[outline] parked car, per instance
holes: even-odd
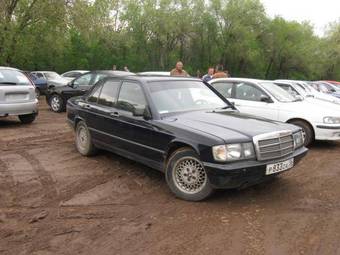
[[[57,87],[64,86],[68,84],[69,80],[64,78],[57,73],[56,72],[48,71],[33,71],[35,72],[31,72],[31,73],[39,78],[42,78],[47,80],[47,87]]]
[[[327,82],[334,85],[340,86],[340,82],[336,81],[328,80],[324,82]]]
[[[310,97],[314,97],[314,98],[330,102],[340,104],[340,99],[333,96],[329,94],[320,92],[314,85],[313,87],[313,82],[306,81],[290,80],[276,80],[273,82],[278,83],[276,82],[283,83],[287,83],[292,84],[304,91],[305,95],[306,96]]]
[[[191,78],[149,77],[130,76],[117,78],[110,77],[98,82],[87,95],[70,99],[67,104],[67,119],[75,131],[75,143],[79,153],[85,156],[93,155],[97,148],[105,149],[142,163],[165,173],[167,183],[173,193],[180,198],[192,201],[198,201],[206,198],[217,188],[240,188],[267,180],[286,170],[291,169],[308,151],[303,145],[303,135],[301,129],[293,125],[266,120],[239,113],[232,105],[212,88],[200,80]]]
[[[340,106],[336,104],[324,102],[326,106],[305,100],[297,99],[271,81],[267,81],[251,79],[233,78],[227,78],[225,79],[217,79],[211,81],[211,85],[238,108],[241,112],[270,119],[294,124],[302,128],[305,139],[305,146],[310,145],[314,139],[319,140],[340,140]]]
[[[61,76],[69,80],[70,81],[75,80],[73,79],[77,78],[83,74],[90,72],[87,70],[73,70],[71,71],[66,72],[62,74],[61,75]]]
[[[65,111],[66,107],[67,100],[72,97],[77,96],[83,95],[98,81],[108,76],[120,76],[133,75],[135,74],[123,71],[116,71],[106,70],[108,71],[102,70],[104,71],[94,71],[86,73],[75,79],[64,86],[54,87],[49,88],[46,94],[46,100],[49,105],[54,112],[61,112]]]
[[[17,69],[8,67],[0,67],[0,117],[14,116],[18,116],[18,117],[22,123],[27,124],[32,123],[35,119],[38,113],[38,100],[36,99],[35,88],[34,84],[31,82],[23,72]]]
[[[316,82],[312,82],[311,84],[314,88],[320,92],[333,96],[337,98],[340,98],[340,91],[338,87],[332,84],[326,82],[322,82],[318,81]]]
[[[36,88],[36,95],[38,99],[41,96],[39,95],[44,95],[46,94],[47,86],[47,80],[44,78],[39,78],[35,75],[29,72],[25,71],[26,76],[33,82]]]

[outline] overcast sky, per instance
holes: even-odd
[[[268,14],[272,17],[278,15],[288,20],[305,21],[311,21],[315,28],[315,32],[319,35],[322,36],[326,25],[330,22],[332,22],[340,19],[340,0],[261,0],[265,7]]]

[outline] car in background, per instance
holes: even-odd
[[[337,98],[340,98],[340,88],[332,84],[326,82],[320,81],[315,81],[317,82],[312,82],[310,83],[317,91],[333,96]]]
[[[64,78],[57,73],[52,71],[33,71],[32,74],[39,78],[43,78],[43,79],[47,80],[47,87],[55,87],[64,86],[68,84],[69,80],[65,78]]]
[[[45,95],[47,88],[47,80],[44,78],[39,78],[35,75],[27,71],[24,72],[28,77],[34,84],[36,88],[36,94],[38,99],[40,96],[41,95]]]
[[[90,71],[86,70],[73,70],[71,71],[66,72],[62,74],[61,75],[61,76],[69,80],[70,81],[75,80],[73,79],[77,78],[83,74],[87,73],[88,72]]]
[[[84,95],[88,90],[90,90],[95,83],[104,78],[110,76],[121,76],[136,75],[133,73],[122,71],[101,70],[88,72],[75,79],[64,86],[54,87],[50,87],[47,91],[46,96],[46,100],[52,111],[57,112],[61,112],[65,111],[66,107],[67,100],[71,98],[71,97]]]
[[[278,83],[284,84],[286,83],[294,85],[296,88],[300,88],[300,92],[302,93],[304,97],[314,97],[314,98],[334,103],[339,104],[340,104],[340,99],[337,98],[329,94],[318,91],[316,87],[314,85],[313,87],[313,82],[306,81],[292,80],[276,80],[273,82]]]
[[[336,81],[331,81],[327,80],[329,81],[324,81],[334,85],[340,86],[340,82]]]
[[[70,99],[67,104],[67,118],[74,130],[76,147],[80,154],[87,156],[93,155],[97,148],[108,150],[163,172],[170,190],[179,198],[191,201],[199,201],[208,197],[217,188],[238,188],[253,185],[272,178],[282,172],[293,168],[306,153],[307,149],[303,145],[303,135],[300,128],[289,124],[270,121],[239,113],[230,103],[209,86],[198,79],[171,77],[124,76],[106,78],[97,83],[87,95]]]
[[[170,76],[170,72],[160,71],[149,71],[145,72],[141,72],[137,73],[137,75],[146,76]]]
[[[306,100],[298,99],[271,81],[237,78],[224,78],[213,80],[209,82],[213,87],[231,102],[233,102],[240,112],[273,120],[294,124],[302,128],[304,134],[306,146],[310,145],[314,140],[328,140],[335,141],[340,140],[340,105],[337,104],[324,102],[319,104]]]
[[[17,116],[22,123],[27,124],[32,123],[35,119],[38,113],[38,101],[36,97],[34,85],[23,72],[17,69],[8,67],[0,67],[0,117]]]

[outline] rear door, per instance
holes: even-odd
[[[86,121],[89,128],[91,132],[93,139],[98,143],[107,147],[120,147],[120,140],[117,138],[119,134],[118,128],[119,124],[119,120],[117,118],[118,115],[115,106],[119,89],[121,82],[119,79],[110,79],[99,83],[91,92],[91,94],[87,97],[86,104],[83,105],[84,110],[86,113]]]

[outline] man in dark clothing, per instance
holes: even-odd
[[[211,80],[212,79],[213,79],[214,72],[214,68],[212,67],[211,66],[208,70],[208,73],[207,74],[203,76],[202,80],[205,82],[207,82]]]

